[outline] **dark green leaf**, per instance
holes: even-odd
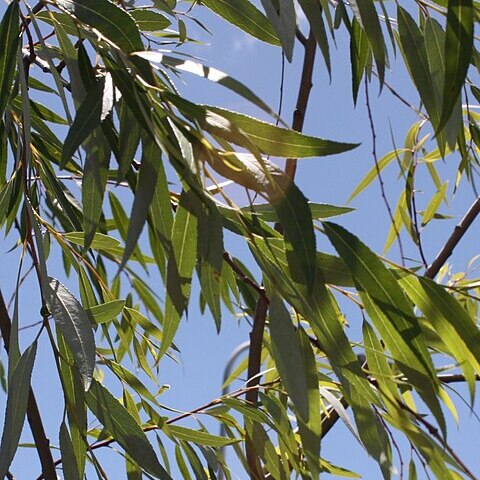
[[[72,352],[84,383],[85,390],[88,390],[93,377],[93,373],[95,366],[95,345],[92,327],[89,317],[77,299],[56,279],[49,277],[49,289],[46,296],[47,306],[64,338]]]
[[[124,254],[121,265],[124,266],[135,248],[148,216],[148,211],[155,195],[155,189],[157,185],[158,167],[161,162],[161,152],[157,145],[145,136],[142,142],[142,158],[130,218]]]
[[[150,474],[162,480],[171,480],[171,478],[158,461],[156,454],[142,429],[131,414],[127,411],[125,407],[118,402],[107,389],[94,379],[86,396],[86,400],[89,408],[100,422],[118,443],[135,462]]]
[[[364,30],[370,44],[377,67],[380,83],[383,84],[384,75],[387,58],[386,59],[387,54],[386,47],[378,15],[373,1],[369,0],[353,0],[351,3],[352,8],[357,16],[357,19]]]
[[[260,0],[263,6],[267,16],[276,31],[286,57],[289,62],[292,61],[296,27],[296,14],[293,0]]]
[[[79,471],[74,449],[71,438],[66,425],[63,421],[60,428],[59,437],[62,460],[62,463],[64,476],[70,480],[81,480],[79,473]]]
[[[136,9],[129,12],[134,19],[138,26],[140,30],[152,32],[164,30],[165,28],[169,27],[171,23],[165,16],[153,11],[142,9]]]
[[[97,30],[103,36],[115,44],[124,52],[128,53],[143,50],[143,43],[141,39],[140,34],[134,20],[127,12],[108,0],[58,0],[59,4],[82,22]]]
[[[30,381],[36,353],[37,345],[36,340],[22,355],[17,362],[13,371],[9,374],[8,391],[3,432],[0,447],[0,478],[4,478],[13,459],[18,446],[26,414],[28,400],[30,388]]]
[[[75,152],[87,138],[100,124],[100,118],[102,110],[104,83],[103,81],[99,81],[89,90],[84,100],[77,111],[74,121],[69,130],[64,142],[60,166],[64,167],[71,158]]]
[[[7,8],[0,24],[0,43],[1,47],[0,52],[0,118],[2,118],[4,113],[11,90],[12,84],[16,69],[17,53],[19,42],[19,24],[20,20],[19,15],[19,3],[16,1],[12,1]]]
[[[294,405],[297,412],[304,422],[309,422],[309,411],[308,392],[307,373],[303,361],[301,345],[298,332],[293,326],[291,317],[280,298],[276,294],[270,299],[269,316],[269,324],[272,347],[272,353],[276,367],[284,385]]]
[[[446,62],[445,75],[445,80],[443,94],[443,104],[440,122],[436,129],[441,130],[449,119],[464,85],[473,50],[474,20],[474,12],[472,0],[448,0],[447,22],[445,46],[445,58]]]
[[[356,18],[354,17],[352,21],[352,32],[350,38],[351,72],[352,70],[352,92],[354,103],[355,105],[357,101],[359,87],[367,64],[370,50],[368,40],[364,30],[362,28]]]
[[[172,342],[182,316],[187,306],[190,293],[191,281],[193,271],[197,257],[197,218],[188,210],[189,198],[195,195],[193,191],[183,191],[176,213],[172,233],[172,251],[168,260],[167,273],[165,312],[163,327],[163,336],[160,354],[164,354],[170,346]]]

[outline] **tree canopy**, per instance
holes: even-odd
[[[321,447],[337,422],[343,422],[379,467],[378,476],[417,479],[417,469],[440,479],[477,478],[466,459],[449,443],[448,419],[457,419],[458,398],[452,396],[452,384],[467,384],[472,413],[480,370],[479,281],[475,274],[476,252],[464,272],[452,269],[448,262],[480,211],[476,185],[480,152],[479,79],[480,59],[474,29],[480,18],[480,4],[472,0],[393,2],[366,0],[228,0],[175,1],[43,0],[33,6],[23,0],[12,0],[5,8],[0,24],[0,228],[19,259],[14,286],[5,274],[0,285],[0,331],[5,350],[0,369],[7,402],[0,448],[0,478],[15,478],[11,463],[22,454],[21,433],[28,428],[39,459],[38,479],[107,478],[101,452],[114,445],[128,478],[266,479],[317,478],[323,473],[354,478],[356,474],[324,458]],[[296,178],[298,159],[330,156],[355,151],[359,143],[339,126],[336,138],[302,134],[317,59],[321,57],[323,73],[332,77],[334,55],[350,57],[351,91],[340,91],[331,84],[331,95],[366,101],[365,120],[373,153],[349,201],[378,183],[389,232],[383,253],[374,251],[365,232],[344,228],[341,216],[352,211],[352,206],[321,203],[322,198],[307,198]],[[242,386],[186,413],[162,404],[161,365],[177,359],[176,333],[195,302],[221,335],[225,316],[236,316],[251,327],[248,356],[227,379],[226,385],[243,378]],[[191,55],[195,28],[208,29],[197,14],[205,8],[257,40],[275,46],[288,63],[300,54],[303,64],[298,74],[298,95],[292,123],[254,93],[255,78],[247,85]],[[259,118],[218,106],[195,102],[177,86],[185,74],[194,74],[223,87],[257,109]],[[401,138],[392,133],[390,152],[379,151],[372,95],[395,97],[415,118]],[[57,375],[63,415],[54,432],[47,429],[31,385],[32,375]],[[457,199],[463,211],[435,256],[425,236],[452,217],[449,210]],[[22,318],[22,289],[27,277],[36,277],[36,291],[27,293],[42,305],[36,320]],[[399,198],[391,206],[386,170],[398,174]],[[406,69],[413,94],[403,95],[395,82],[400,69]],[[53,362],[35,370],[36,352],[48,344]],[[250,255],[227,249],[226,236],[240,238]],[[464,204],[463,190],[474,192],[474,203]],[[159,272],[160,284],[148,281],[151,271]],[[241,205],[229,188],[242,188]],[[339,37],[348,39],[349,51],[336,44]],[[359,341],[349,323],[356,323]]]

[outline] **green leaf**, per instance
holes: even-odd
[[[89,408],[109,433],[135,462],[146,471],[157,478],[164,480],[171,480],[171,478],[163,467],[161,466],[153,449],[141,427],[123,405],[120,404],[107,389],[94,379],[86,396],[86,400]]]
[[[163,355],[171,345],[181,318],[187,306],[190,293],[192,275],[197,256],[197,219],[188,209],[189,198],[196,194],[192,191],[183,191],[178,205],[172,232],[172,250],[168,259],[167,272],[165,311],[163,327],[163,338],[159,355]]]
[[[198,105],[165,91],[165,96],[185,115],[194,119],[200,123],[201,127],[210,133],[247,148],[251,150],[253,145],[263,154],[287,158],[302,158],[331,155],[344,152],[356,148],[359,144],[342,143],[305,135],[296,131],[283,128],[277,126],[240,113],[212,106]]]
[[[168,432],[177,439],[190,442],[201,445],[216,447],[220,447],[233,444],[238,442],[238,440],[220,436],[214,435],[204,431],[195,430],[175,425],[168,425]]]
[[[292,61],[296,27],[296,14],[293,0],[260,0],[263,6],[267,16],[276,31],[286,57],[289,62]]]
[[[103,234],[99,233],[95,233],[95,234],[89,248],[100,250],[107,250],[114,249],[120,247],[120,241],[113,237]],[[84,234],[83,230],[78,232],[70,232],[63,234],[64,238],[70,242],[81,246],[85,246]]]
[[[151,32],[155,32],[163,30],[170,26],[171,24],[170,20],[163,15],[153,11],[142,9],[137,9],[133,10],[130,10],[129,13],[134,19],[140,30]]]
[[[272,26],[268,20],[252,3],[247,0],[202,0],[202,4],[224,19],[252,36],[270,44],[279,45],[279,40]]]
[[[264,154],[269,155],[287,158],[301,158],[331,155],[345,152],[357,147],[359,144],[342,143],[309,136],[300,133],[293,130],[289,130],[261,121],[249,116],[216,107],[206,106],[207,110],[206,124],[202,125],[207,131],[218,134],[218,128],[208,124],[208,112],[210,111],[226,119],[247,136],[252,143]]]
[[[426,109],[433,127],[437,129],[439,125],[440,117],[440,107],[435,100],[434,94],[435,90],[429,69],[428,61],[423,34],[410,14],[398,5],[398,20],[400,39],[402,50],[408,69],[422,101]]]
[[[307,200],[298,187],[287,177],[277,178],[269,190],[269,198],[274,207],[283,228],[287,259],[292,279],[298,283],[306,284],[309,291],[313,287],[315,272],[316,244],[311,214]]]
[[[87,154],[84,168],[82,186],[82,198],[84,218],[83,219],[83,224],[85,240],[84,248],[89,248],[90,244],[94,237],[103,213],[103,201],[106,187],[110,156],[110,152],[107,146],[101,129],[96,129],[89,137],[86,146]]]
[[[359,88],[368,60],[370,50],[368,40],[364,30],[362,28],[356,18],[354,17],[352,21],[352,32],[350,36],[350,49],[351,61],[352,83],[352,92],[354,103],[356,106]]]
[[[446,192],[448,187],[448,181],[443,183],[439,190],[435,193],[425,210],[422,217],[422,226],[427,224],[431,220],[433,219],[439,208],[441,204],[445,199]]]
[[[400,277],[399,282],[412,300],[424,314],[430,324],[462,367],[463,364],[471,366],[480,374],[480,331],[476,328],[475,321],[456,299],[446,291],[444,287],[425,277],[416,277],[412,275]]]
[[[299,3],[310,25],[311,30],[313,33],[324,58],[328,73],[331,78],[331,63],[330,58],[329,45],[325,27],[322,15],[322,7],[319,1],[313,0],[299,0]]]
[[[307,372],[303,361],[301,345],[298,331],[293,326],[291,317],[280,298],[276,294],[270,299],[269,314],[269,326],[272,345],[272,353],[276,367],[284,385],[294,405],[297,412],[304,422],[309,422],[309,410],[308,393]]]
[[[81,480],[79,473],[79,471],[74,449],[71,438],[66,425],[63,421],[60,428],[59,436],[60,446],[62,461],[63,472],[65,477],[72,480]]]
[[[443,94],[443,106],[440,120],[437,130],[441,130],[449,119],[464,85],[473,50],[474,22],[474,12],[472,0],[449,0],[448,5],[446,35],[445,46],[445,58],[446,62],[445,75],[445,80]]]
[[[1,47],[0,52],[0,118],[2,118],[11,92],[12,83],[15,75],[17,58],[17,52],[19,44],[20,36],[19,24],[20,20],[19,15],[19,3],[13,0],[8,6],[0,24],[0,43]]]
[[[26,414],[30,387],[31,376],[36,354],[37,342],[35,341],[22,355],[16,364],[9,381],[3,432],[0,447],[0,479],[5,477],[16,452],[20,438]]]
[[[386,47],[379,19],[374,2],[370,0],[353,0],[350,5],[354,11],[361,26],[364,30],[370,44],[377,67],[380,83],[382,86],[384,78],[385,67],[387,60],[387,54]]]
[[[416,389],[419,394],[432,411],[441,428],[445,432],[445,423],[438,398],[439,384],[424,338],[417,319],[414,314],[412,307],[393,275],[382,263],[378,257],[356,237],[341,227],[328,222],[323,222],[325,231],[329,239],[350,270],[366,310],[384,342],[401,370]]]
[[[221,307],[220,303],[221,287],[221,277],[223,262],[223,254],[224,250],[223,241],[223,227],[222,218],[214,202],[198,205],[199,201],[195,198],[197,204],[198,234],[197,233],[198,240],[197,245],[198,255],[197,269],[202,294],[213,316],[218,332],[220,331],[221,321]]]
[[[125,248],[120,269],[124,266],[135,248],[148,216],[148,211],[155,195],[155,189],[157,185],[158,165],[161,161],[161,152],[157,145],[145,136],[142,142],[142,160],[140,166],[134,198],[129,222]]]
[[[92,315],[96,323],[99,324],[107,322],[116,318],[123,310],[125,304],[125,300],[114,300],[105,303],[93,306],[88,310]]]
[[[311,212],[311,217],[314,219],[323,219],[344,214],[349,213],[355,210],[354,208],[334,205],[323,203],[319,203],[307,202]],[[267,222],[278,222],[279,220],[274,207],[271,203],[266,203],[264,204],[256,204],[244,207],[241,210],[245,212],[252,212],[257,215],[263,220]]]
[[[103,36],[109,40],[125,53],[130,53],[136,51],[143,50],[143,45],[138,28],[133,18],[126,12],[113,3],[108,0],[58,0],[59,4],[82,22],[97,30]]]
[[[55,278],[49,277],[49,288],[47,292],[46,299],[48,308],[73,354],[78,368],[83,380],[85,390],[88,390],[93,377],[93,373],[95,366],[95,345],[93,332],[90,320],[86,312],[78,300],[68,291],[66,287]]]
[[[84,100],[78,109],[73,123],[70,128],[63,145],[62,156],[60,166],[62,168],[66,165],[76,151],[87,138],[100,124],[100,118],[102,110],[104,86],[104,81],[97,81],[94,85],[88,92]]]

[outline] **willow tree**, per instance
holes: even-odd
[[[457,189],[475,187],[480,143],[479,115],[471,102],[480,101],[480,90],[475,84],[480,63],[474,33],[480,6],[471,0],[423,1],[392,5],[380,1],[262,0],[259,6],[247,0],[174,1],[44,0],[33,6],[24,1],[13,0],[5,7],[0,29],[0,225],[9,242],[13,237],[19,262],[16,284],[2,277],[1,291],[14,291],[10,307],[6,295],[0,295],[0,329],[5,349],[6,411],[0,450],[0,477],[15,478],[10,469],[15,456],[21,459],[20,436],[29,429],[40,461],[39,479],[105,478],[102,451],[114,444],[130,478],[274,478],[317,478],[322,472],[356,476],[322,457],[321,442],[335,441],[330,432],[339,419],[346,423],[386,479],[405,467],[402,455],[410,460],[410,479],[418,467],[441,479],[476,478],[450,444],[446,416],[455,416],[457,398],[449,397],[449,384],[459,381],[468,385],[472,405],[480,367],[480,333],[477,327],[479,283],[469,272],[453,271],[446,262],[480,211],[480,198],[468,207],[437,256],[421,235],[447,218],[450,192],[438,166],[444,160],[456,166],[451,181]],[[364,232],[351,232],[330,219],[351,209],[307,199],[295,179],[298,158],[336,155],[356,148],[355,139],[326,139],[301,134],[312,84],[315,58],[323,57],[324,72],[331,72],[331,55],[350,55],[352,92],[332,88],[332,95],[356,97],[365,85],[366,117],[374,152],[352,197],[378,182],[390,230],[387,247],[398,240],[401,256],[375,253],[365,242]],[[191,303],[198,301],[221,335],[222,316],[237,314],[252,325],[247,361],[231,376],[248,378],[243,387],[180,415],[162,408],[155,370],[176,353],[176,333]],[[189,53],[189,27],[204,6],[259,41],[277,46],[289,62],[294,54],[304,56],[292,128],[246,85],[183,53]],[[417,116],[404,138],[392,142],[392,150],[379,155],[369,93],[372,83],[381,95],[395,95]],[[180,94],[175,85],[186,71],[213,80],[255,105],[269,122],[222,108],[195,103]],[[64,404],[63,421],[50,432],[31,386],[32,376],[58,376],[62,391],[55,394]],[[34,333],[21,329],[33,320],[21,318],[22,286],[27,275],[35,276],[41,309]],[[397,206],[390,208],[382,172],[396,169],[402,190]],[[415,94],[405,100],[395,88],[395,67],[407,67]],[[37,344],[45,337],[56,362],[34,369]],[[353,342],[342,311],[355,309],[364,340]],[[225,230],[245,241],[252,257],[224,249]],[[229,183],[245,188],[245,205],[238,206],[229,193]],[[430,179],[434,194],[418,198],[417,179]],[[350,52],[334,48],[337,35],[348,35]],[[156,268],[164,284],[149,284],[144,275]],[[316,251],[319,238],[330,243],[336,254]],[[64,273],[56,279],[48,273],[63,261]],[[300,13],[306,20],[309,34],[296,24]],[[405,243],[413,254],[403,259]],[[190,286],[197,275],[199,290]]]

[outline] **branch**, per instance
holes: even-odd
[[[30,386],[27,408],[27,419],[31,429],[37,451],[42,467],[43,477],[47,480],[57,480],[57,476],[53,459],[50,449],[50,443],[46,435],[34,393]],[[0,292],[0,332],[4,342],[4,347],[8,355],[9,352],[9,346],[11,330],[11,321],[1,291]]]
[[[309,36],[305,43],[300,40],[305,49],[304,59],[302,72],[296,106],[293,116],[292,129],[301,132],[303,128],[305,116],[312,84],[312,80],[316,49],[316,40],[312,30],[310,30]],[[248,363],[248,386],[258,385],[261,360],[261,354],[268,306],[268,302],[264,295],[260,295],[257,301],[250,338],[250,345]],[[258,480],[264,478],[258,455],[255,451],[253,443],[247,433],[245,445],[248,470],[251,480]],[[293,181],[296,171],[297,159],[289,158],[286,163],[285,172],[286,176]],[[246,399],[253,406],[257,406],[258,394],[257,390],[252,390],[247,392]],[[275,227],[279,232],[283,229],[278,223]]]
[[[431,265],[429,266],[424,275],[429,278],[434,278],[450,256],[452,255],[453,251],[477,216],[480,212],[480,197],[478,197],[461,220],[459,224],[456,225],[453,232],[444,245]]]

